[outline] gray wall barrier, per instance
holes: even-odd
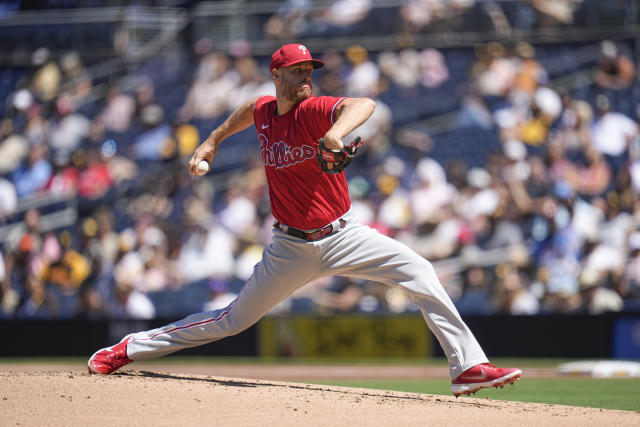
[[[465,320],[490,358],[499,357],[539,357],[640,359],[640,312],[620,312],[595,316],[583,315],[507,316],[466,316]],[[167,320],[142,321],[138,320],[0,320],[0,335],[3,339],[0,348],[0,357],[61,356],[89,356],[98,348],[115,343],[130,332],[154,328],[167,324]],[[175,354],[184,355],[215,356],[259,356],[260,322],[244,332],[207,345],[181,351]],[[432,355],[437,357],[444,356],[440,347],[433,337]],[[318,316],[317,322],[327,321]]]
[[[141,320],[10,320],[0,320],[0,336],[4,338],[0,348],[0,357],[45,357],[68,356],[86,356],[87,358],[99,348],[114,344],[131,332],[156,328],[165,325],[171,321],[158,319],[153,321]],[[181,355],[208,356],[257,356],[257,337],[255,325],[241,333],[203,346],[183,350],[177,353]]]

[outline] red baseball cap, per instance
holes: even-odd
[[[314,69],[321,68],[326,64],[323,61],[312,58],[309,49],[300,44],[287,44],[278,49],[272,56],[270,66],[270,70],[286,67],[302,62],[311,61]]]

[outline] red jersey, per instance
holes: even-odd
[[[320,228],[339,218],[349,210],[350,202],[347,183],[344,173],[334,174],[323,173],[316,159],[319,141],[332,126],[335,119],[335,109],[345,99],[325,96],[308,98],[295,105],[292,109],[282,116],[276,115],[276,98],[272,96],[263,96],[256,102],[254,117],[267,179],[272,213],[277,220],[289,226],[305,230]]]

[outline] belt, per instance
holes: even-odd
[[[323,238],[343,228],[346,225],[347,221],[341,218],[324,227],[313,231],[306,231],[285,225],[277,221],[274,222],[274,227],[292,236],[308,241],[315,241]]]

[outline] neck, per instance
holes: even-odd
[[[276,101],[277,101],[277,105],[276,114],[280,116],[284,115],[285,114],[293,108],[296,103],[296,102],[289,100],[286,99],[282,96],[277,96]]]

